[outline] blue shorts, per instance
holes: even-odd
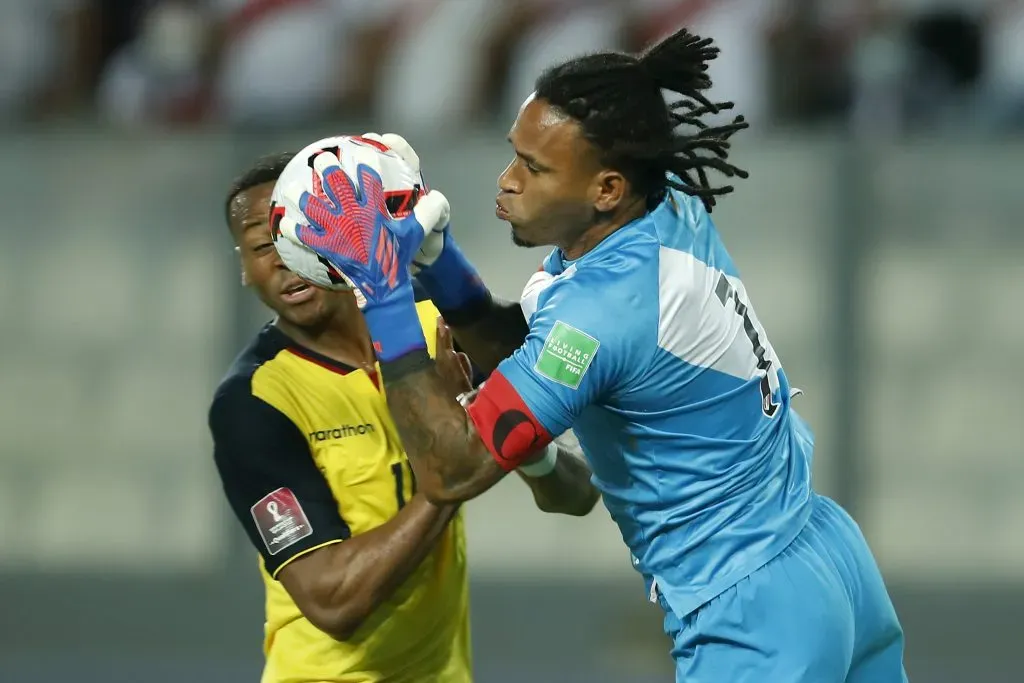
[[[850,516],[829,498],[816,496],[811,518],[793,543],[771,561],[693,612],[681,618],[673,614],[664,598],[659,601],[666,613],[665,630],[673,642],[677,683],[759,683],[781,681],[788,683],[905,683],[907,679],[903,665],[904,636],[880,573],[861,532]]]

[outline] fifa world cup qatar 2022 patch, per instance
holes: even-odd
[[[311,535],[313,531],[310,523],[295,495],[290,489],[282,487],[270,493],[251,507],[251,513],[257,528],[270,554],[274,555],[286,548]]]
[[[574,390],[578,388],[600,345],[598,340],[576,328],[561,321],[556,321],[546,339],[534,367],[539,374]]]

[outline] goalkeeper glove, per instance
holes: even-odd
[[[450,223],[437,224],[433,230],[427,234],[413,260],[411,268],[437,308],[449,322],[459,317],[459,313],[474,310],[490,300],[490,294],[476,270],[466,257],[451,234]],[[383,134],[367,133],[363,137],[378,141],[398,154],[414,172],[422,176],[419,156],[403,137],[390,133]]]
[[[408,216],[400,220],[393,217],[386,208],[378,155],[373,149],[356,147],[355,152],[355,181],[344,172],[337,157],[328,151],[315,157],[313,166],[322,183],[324,198],[314,196],[297,183],[283,189],[284,213],[279,227],[283,236],[310,249],[329,262],[365,300],[363,311],[379,360],[385,363],[427,346],[417,314],[409,265],[427,234],[448,223],[449,207],[447,199],[439,192],[430,192],[422,197]]]

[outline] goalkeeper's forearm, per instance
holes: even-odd
[[[436,256],[428,255],[426,246],[422,247],[418,256],[424,260],[416,277],[441,313],[461,351],[468,355],[477,369],[487,375],[494,371],[501,360],[509,356],[524,343],[529,328],[519,304],[500,300],[491,294],[476,269],[463,253],[447,229],[442,233],[427,237],[436,245],[438,240],[442,240],[442,247]]]
[[[508,357],[524,343],[529,329],[521,308],[520,304],[502,300],[496,297],[489,296],[470,309],[446,312],[444,316],[460,349],[468,355],[476,368],[486,375],[494,371],[501,360]]]
[[[542,511],[577,516],[585,516],[591,511],[600,498],[600,494],[591,482],[592,472],[579,451],[566,445],[552,443],[557,450],[557,457],[550,470],[538,476],[531,476],[529,468],[533,465],[522,466],[516,470],[531,489],[537,507]]]

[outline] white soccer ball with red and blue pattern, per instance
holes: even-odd
[[[340,272],[331,264],[313,251],[283,236],[279,224],[285,213],[285,204],[280,200],[284,189],[297,184],[311,194],[326,199],[319,176],[313,167],[313,159],[322,151],[330,151],[339,158],[342,168],[350,178],[357,178],[352,151],[354,147],[371,148],[378,154],[386,204],[391,214],[397,218],[408,215],[426,190],[415,154],[404,140],[396,136],[379,136],[372,133],[361,136],[344,135],[326,138],[307,146],[290,161],[279,178],[272,193],[270,222],[272,239],[284,265],[305,281],[316,286],[332,290],[353,289]],[[403,145],[402,155],[393,150],[385,141]]]

